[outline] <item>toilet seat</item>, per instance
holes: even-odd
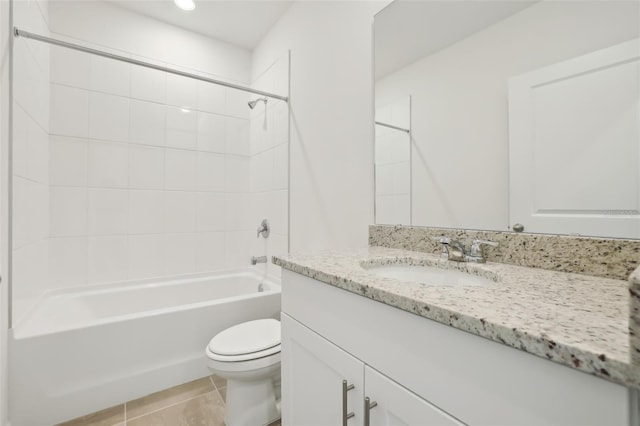
[[[272,368],[279,365],[281,360],[281,354],[278,346],[278,351],[274,352],[273,354],[257,358],[248,358],[244,360],[240,360],[232,361],[228,359],[212,353],[208,348],[206,349],[207,361],[208,367],[219,372],[238,372],[236,373],[254,371],[256,370]]]
[[[223,362],[235,362],[253,360],[266,357],[281,352],[281,345],[279,344],[272,347],[261,351],[244,354],[234,355],[222,355],[211,350],[210,347],[207,347],[207,355],[210,359]]]
[[[222,331],[212,338],[207,347],[206,352],[209,359],[221,362],[237,362],[255,360],[271,356],[275,354],[280,354],[281,344],[280,322],[274,319],[260,319],[239,324]]]
[[[208,344],[209,351],[222,356],[235,356],[262,352],[279,345],[281,341],[280,322],[274,319],[260,319],[241,323],[226,329],[214,336]]]

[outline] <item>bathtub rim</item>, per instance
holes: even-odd
[[[53,289],[45,291],[23,316],[9,329],[12,339],[23,339],[32,338],[81,329],[100,326],[117,322],[131,320],[142,317],[149,317],[208,306],[281,293],[280,277],[264,274],[251,269],[244,268],[238,269],[175,275],[168,277],[147,278],[138,280],[122,281]],[[248,276],[256,279],[257,283],[267,283],[271,290],[243,294],[219,299],[215,299],[148,310],[140,312],[111,316],[64,326],[56,327],[50,330],[24,330],[25,325],[30,318],[37,313],[38,308],[48,299],[67,296],[74,297],[81,297],[86,295],[107,294],[136,289],[144,286],[150,288],[167,287],[185,281],[196,281],[214,278],[219,279],[238,276]]]

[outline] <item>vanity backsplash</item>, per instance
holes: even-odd
[[[498,242],[498,247],[485,247],[485,254],[487,261],[491,261],[523,266],[624,280],[628,280],[630,275],[640,264],[640,240],[612,239],[546,234],[532,234],[508,232],[401,226],[371,225],[369,229],[369,245],[432,253],[439,253],[443,248],[433,237],[443,236],[460,241],[468,247],[472,239],[478,239]]]

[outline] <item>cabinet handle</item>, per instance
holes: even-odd
[[[347,412],[348,408],[347,407],[347,392],[355,388],[354,384],[348,384],[346,380],[342,380],[342,405],[343,423],[342,421],[343,426],[347,426],[347,420],[355,416],[354,412]]]
[[[371,402],[369,397],[365,397],[364,404],[364,426],[370,426],[370,410],[378,405],[376,401]]]

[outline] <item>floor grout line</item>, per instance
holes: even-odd
[[[216,393],[217,391],[218,395],[220,398],[223,404],[223,406],[227,407],[226,406],[226,402],[225,398],[223,398],[222,394],[221,394],[219,389],[216,388]]]
[[[156,413],[165,409],[168,408],[178,405],[182,403],[187,402],[205,395],[211,392],[218,391],[216,390],[214,385],[214,389],[198,395],[194,396],[191,397],[168,405],[146,413],[126,420],[135,420],[150,414]]]

